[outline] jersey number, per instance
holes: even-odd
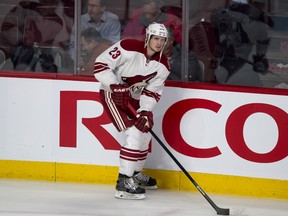
[[[121,55],[121,53],[118,49],[118,47],[116,47],[111,51],[109,53],[113,59],[117,59],[116,58]]]

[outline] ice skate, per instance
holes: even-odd
[[[142,187],[149,190],[150,188],[150,190],[154,190],[158,188],[157,186],[157,182],[156,179],[153,178],[144,174],[141,172],[134,172],[133,178],[135,182],[136,183],[141,187]]]
[[[117,181],[116,188],[117,191],[116,192],[115,197],[121,199],[144,199],[145,197],[145,189],[140,187],[135,183],[133,178],[132,177],[128,177],[120,174]]]

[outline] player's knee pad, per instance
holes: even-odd
[[[151,140],[152,137],[150,133],[141,133],[143,134],[142,138],[142,142],[140,148],[140,150],[147,150],[149,148],[149,144]]]
[[[127,128],[124,133],[125,133],[126,137],[127,137],[126,142],[124,145],[126,148],[137,149],[137,150],[148,149],[148,146],[151,139],[151,137],[150,133],[144,133],[139,130],[134,126]]]

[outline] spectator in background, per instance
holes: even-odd
[[[219,66],[215,71],[216,78],[218,83],[248,86],[262,86],[259,74],[264,74],[268,72],[269,65],[266,56],[267,49],[269,44],[269,39],[267,29],[268,27],[266,23],[258,19],[263,16],[263,11],[260,9],[251,5],[237,2],[233,2],[229,7],[216,9],[211,15],[211,23],[215,30],[218,44],[217,55],[219,62]]]
[[[94,64],[97,57],[105,50],[112,45],[112,43],[105,39],[101,37],[100,33],[94,28],[90,27],[86,29],[81,33],[81,46],[82,46],[80,63],[82,66],[80,73],[80,75],[91,75],[91,77],[94,73]]]
[[[39,2],[27,1],[22,1],[7,14],[1,27],[1,39],[7,49],[6,52],[7,59],[2,69],[9,70],[32,71],[53,72],[58,72],[58,68],[54,62],[54,55],[51,48],[53,46],[60,48],[64,38],[59,36],[63,28],[63,21],[56,12],[60,0],[39,0]],[[56,37],[60,40],[55,41]],[[45,46],[45,50],[41,48]]]
[[[23,43],[24,36],[25,32],[26,22],[25,24],[27,16],[34,17],[46,17],[61,18],[56,14],[56,10],[60,0],[39,0],[39,2],[27,1],[20,1],[18,5],[11,9],[5,18],[2,24],[1,29],[1,39],[6,48],[5,53],[8,58],[14,55],[16,47]]]
[[[155,22],[164,24],[166,28],[170,30],[169,40],[167,44],[163,53],[168,57],[171,68],[171,72],[168,79],[173,80],[181,80],[181,60],[182,56],[181,52],[182,30],[182,22],[180,18],[175,15],[170,11],[166,13],[162,10],[163,6],[163,2],[160,0],[142,0],[142,7],[134,11],[124,28],[122,35],[123,38],[131,38],[141,40],[145,40],[145,30],[149,24]],[[199,75],[201,69],[199,63],[198,59],[194,52],[190,50],[189,55],[189,68],[188,81],[199,81],[200,78]]]
[[[199,81],[203,82],[214,83],[216,82],[215,75],[215,70],[218,66],[218,63],[216,55],[215,57],[216,41],[216,35],[215,30],[212,26],[210,22],[201,21],[195,25],[192,26],[189,30],[189,51],[195,53],[195,54],[199,60],[199,62],[201,66]]]
[[[180,43],[175,43],[174,40],[174,36],[173,31],[168,29],[169,34],[169,38],[166,45],[168,50],[172,50],[170,52],[166,52],[166,56],[168,57],[171,70],[171,71],[167,79],[170,80],[181,80],[182,68],[182,52]],[[203,81],[202,74],[202,70],[200,66],[198,58],[193,50],[189,50],[188,55],[188,69],[187,80],[190,81]],[[173,47],[171,48],[168,47]]]
[[[145,40],[145,30],[150,23],[156,22],[164,24],[168,28],[172,30],[174,34],[174,39],[176,43],[181,43],[182,37],[182,21],[176,16],[171,13],[164,13],[161,9],[163,5],[162,0],[142,0],[142,7],[134,11],[124,28],[122,35],[123,38],[132,38],[141,40]]]
[[[81,32],[86,29],[90,27],[94,28],[100,33],[102,37],[108,40],[113,43],[114,43],[120,40],[121,26],[119,19],[117,15],[112,13],[105,10],[106,9],[106,5],[105,0],[88,0],[88,13],[81,15]],[[74,59],[75,34],[75,24],[72,29],[71,35],[70,37],[69,52],[70,56]]]

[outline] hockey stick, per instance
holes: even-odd
[[[165,145],[158,137],[153,131],[152,129],[148,129],[151,134],[158,142],[166,152],[173,160],[179,167],[193,184],[214,209],[217,213],[219,215],[231,215],[240,214],[245,210],[243,209],[231,209],[221,208],[217,206],[205,192],[191,176],[176,158],[171,152]],[[131,105],[132,104],[128,104],[128,108],[132,111],[135,116],[137,116],[137,112],[135,110]]]
[[[247,59],[237,56],[235,58],[243,61],[251,65],[256,67],[257,65],[253,62]],[[282,77],[276,74],[272,71],[271,70],[267,70],[267,72],[278,78],[280,78]]]

